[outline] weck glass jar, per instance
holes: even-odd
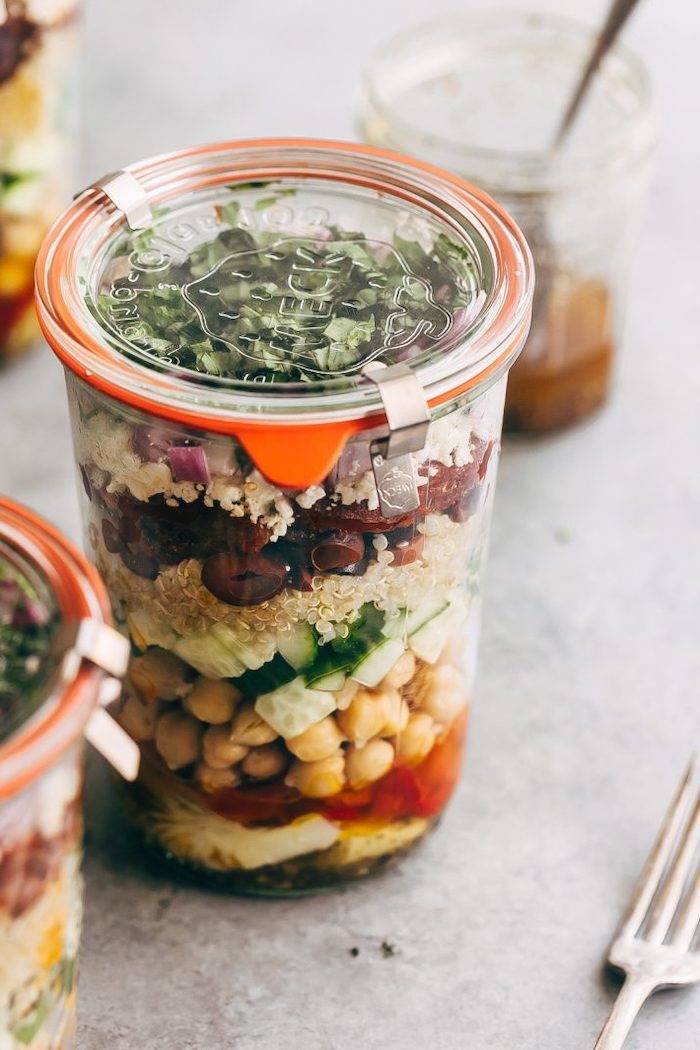
[[[51,527],[27,510],[0,498],[0,1047],[4,1050],[72,1050],[75,1046],[75,995],[82,901],[81,853],[82,734],[125,749],[133,773],[133,744],[120,730],[98,706],[118,694],[119,685],[113,676],[125,671],[129,647],[109,624],[108,598],[92,566]]]
[[[129,633],[134,654],[117,717],[142,748],[142,772],[129,804],[148,841],[177,863],[235,891],[298,893],[369,873],[406,851],[434,824],[456,784],[471,700],[479,615],[479,589],[495,477],[506,375],[528,331],[533,281],[531,258],[518,228],[488,198],[447,173],[365,147],[293,140],[218,145],[140,163],[85,192],[56,225],[43,248],[36,273],[40,320],[66,371],[88,547],[108,586],[117,618]]]
[[[78,0],[0,0],[0,363],[25,351],[40,336],[33,303],[33,270],[38,248],[49,226],[69,198],[76,147],[77,92],[75,88],[78,45]]]
[[[551,149],[560,119],[594,40],[594,30],[554,15],[520,15],[511,12],[444,17],[400,35],[379,53],[363,84],[360,118],[362,135],[368,142],[423,157],[481,185],[513,215],[523,229],[535,257],[537,276],[531,331],[525,348],[509,375],[504,426],[510,430],[538,433],[559,429],[587,417],[604,402],[609,392],[615,355],[621,337],[627,277],[649,172],[655,125],[650,84],[643,66],[630,52],[617,46],[603,62],[574,127],[561,149]]]

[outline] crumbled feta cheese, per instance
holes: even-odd
[[[447,466],[465,466],[472,460],[470,441],[472,430],[470,414],[461,412],[455,412],[433,422],[429,429],[425,448],[415,456],[418,465],[430,461],[435,461]]]
[[[319,485],[312,485],[297,496],[296,501],[301,508],[308,509],[321,499],[325,497],[325,489]]]
[[[245,499],[247,512],[254,524],[260,521],[271,531],[273,539],[284,535],[294,519],[294,511],[288,498],[277,488],[272,485],[256,470],[251,473],[245,482]]]
[[[343,505],[349,505],[359,502],[366,502],[370,511],[379,507],[379,501],[374,476],[371,470],[357,478],[340,481],[336,484],[335,491]]]
[[[132,429],[127,423],[119,421],[106,413],[98,413],[78,428],[77,445],[79,461],[92,463],[112,476],[107,491],[116,492],[127,490],[138,500],[145,501],[157,494],[191,503],[198,498],[197,487],[191,482],[174,482],[169,466],[165,463],[151,463],[142,461],[133,448]]]
[[[226,478],[214,478],[207,487],[204,499],[205,504],[210,507],[218,502],[222,508],[235,516],[243,516],[243,510],[244,492],[242,486]]]
[[[175,481],[167,462],[146,462],[134,451],[132,427],[106,413],[99,412],[77,427],[77,454],[80,462],[93,464],[110,475],[107,491],[118,492],[126,490],[137,499],[144,502],[156,495],[162,495],[170,506],[176,506],[178,502],[192,503],[202,496],[204,504],[210,507],[217,503],[234,517],[249,516],[253,522],[263,522],[275,539],[284,535],[294,518],[293,507],[288,498],[255,470],[244,480],[232,472],[230,461],[224,457],[216,460],[226,473],[215,475],[205,489],[201,484]]]

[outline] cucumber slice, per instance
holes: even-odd
[[[361,617],[353,624],[347,637],[318,645],[316,657],[312,663],[301,669],[308,685],[316,688],[316,682],[338,672],[349,673],[364,657],[372,649],[382,640],[381,627],[384,621],[383,614],[377,611],[372,604],[362,608]]]
[[[366,655],[355,667],[351,673],[351,678],[362,685],[373,688],[383,679],[404,652],[404,645],[402,640],[389,638],[384,640]]]
[[[289,683],[270,693],[258,697],[255,706],[256,713],[283,737],[287,739],[299,735],[335,710],[335,701],[331,693],[307,688],[304,679],[300,676]]]
[[[420,659],[429,664],[434,664],[439,657],[441,652],[449,638],[455,618],[455,610],[450,606],[439,615],[435,617],[415,632],[409,636],[408,641],[409,649]]]
[[[260,696],[272,692],[293,680],[296,676],[296,672],[279,653],[276,653],[272,660],[265,664],[259,669],[255,671],[249,671],[242,675],[236,682],[236,686],[246,699],[254,700]]]
[[[235,654],[242,664],[248,669],[256,670],[262,667],[266,661],[258,653],[253,651],[240,641],[230,627],[223,623],[218,623],[211,627],[211,634],[228,650]]]
[[[395,638],[405,638],[413,634],[447,609],[449,605],[448,600],[431,597],[420,604],[417,609],[410,612],[403,610],[396,616],[387,621],[381,631],[386,637]]]
[[[187,663],[206,677],[215,679],[237,677],[246,671],[245,665],[231,649],[224,644],[210,631],[204,631],[179,638],[172,650]]]
[[[305,675],[305,679],[308,687],[318,690],[332,692],[336,692],[342,689],[346,680],[346,674],[341,670],[336,670],[317,678],[310,678]]]
[[[280,634],[278,641],[278,651],[288,664],[296,670],[311,665],[315,659],[318,651],[318,641],[316,632],[310,624],[295,624],[287,631]]]

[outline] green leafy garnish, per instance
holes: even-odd
[[[38,707],[45,697],[44,690],[51,666],[51,642],[57,618],[37,596],[29,582],[0,561],[0,743],[9,737]]]
[[[129,252],[113,260],[104,273],[95,301],[88,303],[100,321],[156,368],[185,370],[198,376],[237,381],[306,383],[355,376],[371,359],[394,364],[436,347],[452,327],[455,310],[471,305],[477,284],[473,254],[443,235],[418,240],[396,234],[389,243],[330,224],[272,230],[250,216],[270,207],[291,208],[283,199],[297,191],[270,183],[259,186],[265,194],[246,207],[236,198],[213,208],[219,230],[213,238],[183,251],[159,252],[159,226],[134,236],[127,245]],[[145,261],[130,271],[135,255]]]

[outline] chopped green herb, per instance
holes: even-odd
[[[238,199],[214,206],[218,233],[203,243],[195,237],[192,248],[157,251],[159,226],[137,235],[127,244],[131,254],[114,258],[105,272],[94,303],[89,304],[103,324],[156,368],[185,370],[197,376],[239,381],[302,383],[353,376],[375,357],[389,365],[427,350],[450,331],[455,311],[472,303],[477,279],[471,254],[441,234],[429,244],[395,234],[392,244],[332,225],[291,226],[280,232],[262,228],[249,215],[297,192],[269,184],[270,193],[245,207]],[[144,262],[130,271],[131,260],[140,254]],[[238,183],[231,189],[253,188]]]
[[[0,743],[19,727],[38,707],[44,698],[44,690],[51,662],[50,645],[56,618],[39,599],[28,581],[14,571],[5,563],[0,561]]]

